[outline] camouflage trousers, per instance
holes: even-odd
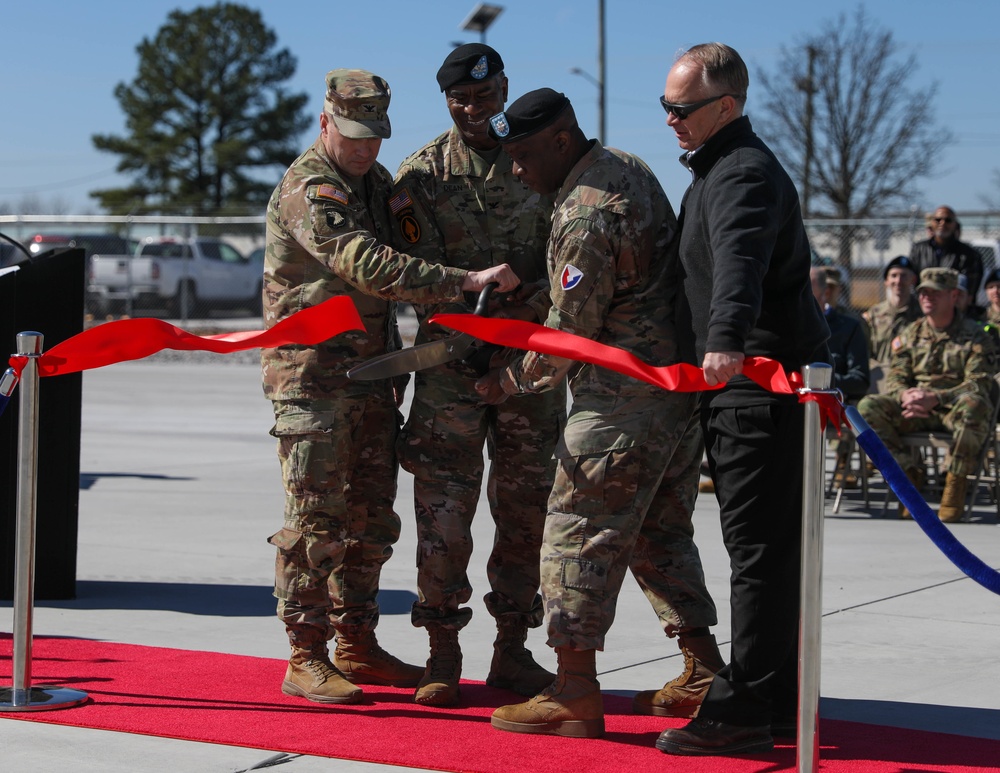
[[[662,396],[625,401],[601,397],[575,401],[562,444],[557,448],[558,466],[543,537],[541,579],[549,646],[601,650],[614,617],[617,599],[628,567],[656,612],[665,633],[671,637],[683,630],[717,624],[716,608],[707,588],[691,518],[695,502],[704,445],[695,409],[696,395],[664,392]]]
[[[485,597],[486,608],[495,619],[503,616],[536,628],[542,621],[538,560],[547,501],[554,475],[553,447],[564,425],[566,400],[564,387],[545,393],[512,398],[497,406],[483,404],[474,393],[473,379],[450,371],[418,373],[410,414],[396,444],[400,467],[413,474],[417,537],[417,575],[418,597],[411,611],[412,623],[421,628],[431,623],[461,630],[472,618],[472,608],[465,606],[473,594],[467,571],[473,548],[472,528],[485,470],[484,443],[490,460],[486,494],[496,531],[486,569],[491,590]]]
[[[397,472],[393,446],[398,428],[398,414],[388,388],[382,393],[319,401],[274,403],[276,423],[271,433],[277,438],[285,492],[284,526],[267,540],[277,548],[274,595],[278,598],[278,616],[285,624],[294,643],[305,645],[311,637],[329,641],[337,632],[353,638],[375,628],[379,614],[377,598],[381,568],[389,558],[400,533],[400,519],[393,509]]]
[[[869,395],[863,398],[858,406],[858,410],[903,469],[907,470],[914,466],[911,451],[901,443],[900,436],[911,432],[947,430],[953,433],[953,441],[949,449],[948,472],[958,475],[975,474],[980,451],[992,427],[988,426],[993,407],[979,395],[968,394],[963,396],[947,411],[936,410],[930,418],[904,418],[899,400],[895,397],[887,395]]]

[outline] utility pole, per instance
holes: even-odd
[[[606,75],[605,68],[606,64],[605,43],[605,0],[598,0],[598,74],[597,78],[599,94],[598,99],[598,114],[599,140],[603,145],[606,141],[606,118],[605,114],[606,102]]]
[[[802,210],[804,218],[808,218],[810,214],[811,176],[811,169],[814,156],[813,129],[814,108],[813,97],[817,90],[815,85],[814,76],[815,60],[818,52],[814,46],[809,45],[806,49],[808,58],[807,76],[797,83],[798,87],[805,92],[806,98],[804,122],[805,140],[805,155],[803,165],[802,198]]]

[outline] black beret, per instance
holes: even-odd
[[[886,266],[883,272],[883,279],[887,278],[889,271],[893,268],[903,268],[908,269],[916,275],[918,272],[914,262],[906,256],[901,255],[892,259]]]
[[[983,287],[995,282],[1000,282],[1000,268],[994,268],[987,274],[983,284]]]
[[[503,144],[523,139],[551,125],[564,111],[570,105],[570,101],[563,93],[547,88],[541,88],[527,93],[516,100],[503,112],[491,117],[488,131],[490,136]]]
[[[504,63],[499,54],[492,47],[479,43],[470,43],[455,48],[446,58],[437,73],[436,78],[442,91],[460,83],[476,83],[503,71]]]

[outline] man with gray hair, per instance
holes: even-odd
[[[514,289],[520,281],[506,264],[480,271],[468,271],[422,261],[388,247],[391,177],[376,160],[383,139],[390,135],[388,83],[377,75],[361,70],[340,69],[329,72],[319,138],[288,169],[267,204],[264,272],[264,325],[269,328],[290,315],[338,295],[352,298],[365,329],[345,332],[315,346],[289,345],[261,350],[264,392],[273,403],[278,451],[285,491],[284,525],[268,541],[277,548],[274,595],[293,650],[281,690],[320,703],[357,703],[362,695],[356,683],[416,686],[424,669],[401,662],[378,646],[374,631],[380,614],[377,599],[381,569],[400,534],[400,519],[393,510],[397,473],[394,449],[399,399],[390,380],[351,381],[347,370],[398,345],[394,301],[430,302],[456,300],[497,280],[502,291]],[[331,662],[327,642],[336,635],[336,649]]]
[[[702,366],[707,385],[724,387],[701,394],[701,421],[711,473],[720,507],[723,537],[731,560],[732,645],[730,662],[716,674],[695,718],[683,728],[665,730],[655,744],[663,752],[688,755],[745,754],[772,749],[772,732],[793,732],[797,698],[797,659],[802,481],[803,412],[794,395],[771,394],[741,374],[745,357],[766,356],[793,372],[814,361],[829,362],[828,329],[809,286],[811,255],[795,186],[770,149],[755,134],[743,113],[749,81],[746,65],[735,50],[718,42],[696,46],[682,54],[670,69],[661,102],[683,153],[681,160],[692,180],[682,203],[679,248],[682,283],[679,293],[678,335],[691,346],[689,361]]]

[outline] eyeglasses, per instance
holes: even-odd
[[[663,96],[660,96],[660,102],[662,107],[668,114],[672,114],[679,120],[685,120],[694,112],[711,103],[728,96],[738,99],[738,95],[728,94],[721,94],[699,101],[685,104],[668,102]]]
[[[933,222],[952,223],[954,222],[954,218],[950,217],[932,217]]]

